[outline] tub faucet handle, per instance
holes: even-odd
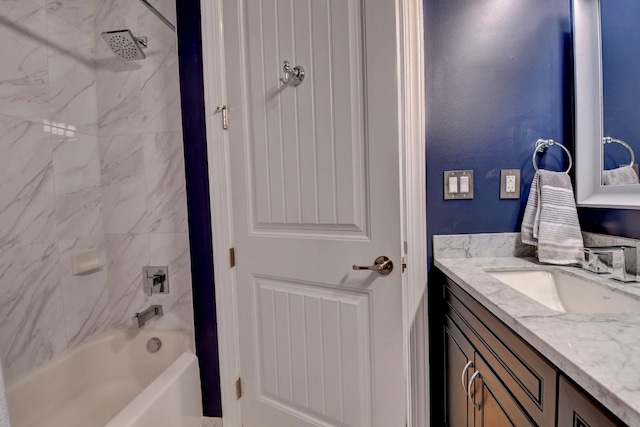
[[[168,266],[143,266],[143,288],[146,295],[150,296],[153,294],[169,294],[168,270]]]

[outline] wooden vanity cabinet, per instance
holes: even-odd
[[[547,360],[453,281],[447,277],[445,291],[445,389],[445,418],[447,427],[500,427],[504,426],[587,427],[625,426],[622,422],[568,380]],[[473,374],[478,373],[472,382]]]

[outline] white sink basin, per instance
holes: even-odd
[[[530,298],[558,312],[581,313],[615,313],[640,312],[640,300],[614,291],[596,283],[576,277],[561,270],[550,268],[549,269],[498,271],[486,271],[490,275]]]

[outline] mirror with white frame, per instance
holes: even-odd
[[[640,209],[640,186],[632,179],[610,180],[611,176],[623,170],[629,177],[637,176],[636,170],[628,167],[636,151],[635,146],[640,147],[640,128],[637,139],[632,129],[624,126],[624,117],[613,116],[621,111],[630,115],[639,110],[631,111],[632,103],[639,101],[633,97],[623,100],[622,95],[627,96],[636,90],[640,83],[621,89],[622,81],[616,73],[623,71],[627,75],[638,75],[620,67],[629,67],[628,50],[611,44],[618,36],[608,31],[616,26],[614,13],[627,17],[630,11],[616,9],[628,1],[611,2],[601,11],[600,0],[573,0],[573,7],[576,115],[575,143],[576,159],[576,197],[578,206]],[[617,57],[626,62],[620,66],[610,63]],[[619,28],[623,37],[629,37],[629,33]],[[603,81],[603,69],[605,79],[613,76],[615,80]]]

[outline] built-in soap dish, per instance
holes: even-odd
[[[94,248],[85,250],[77,251],[70,254],[71,262],[71,269],[72,275],[86,275],[97,271],[104,267],[104,263],[100,258],[98,250]]]

